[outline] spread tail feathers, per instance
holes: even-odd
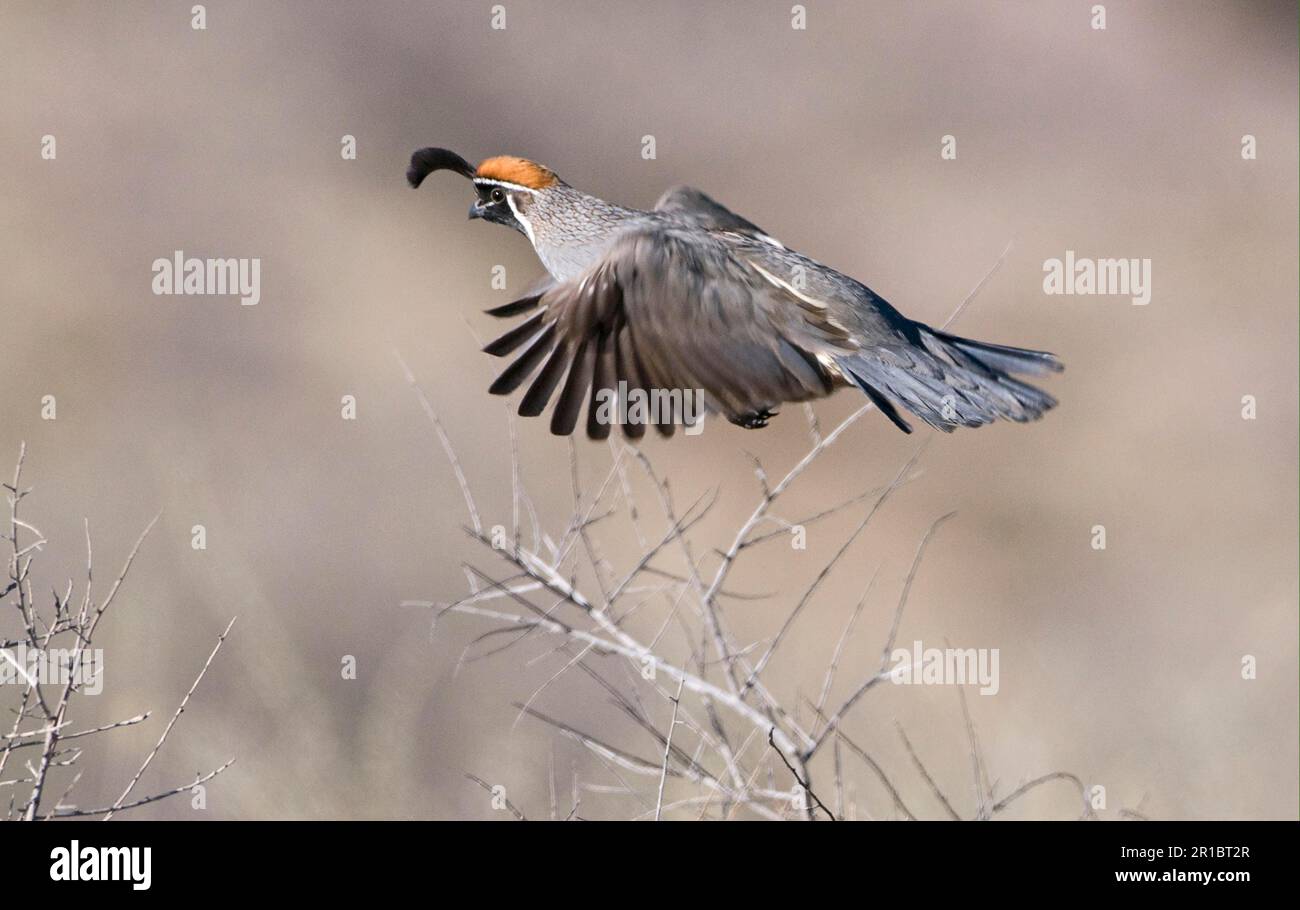
[[[917,323],[916,345],[883,348],[839,358],[838,363],[848,377],[904,432],[911,432],[911,428],[892,405],[898,404],[938,430],[949,432],[959,426],[976,427],[1001,419],[1023,422],[1035,420],[1058,403],[1048,393],[1011,377],[1012,373],[1040,375],[1063,370],[1062,364],[1050,353],[979,342],[940,332]]]
[[[1050,372],[1062,372],[1064,365],[1051,353],[981,342],[933,330],[927,330],[935,337],[976,358],[987,366],[1006,372],[1033,375],[1045,375]]]

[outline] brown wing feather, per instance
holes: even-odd
[[[511,329],[485,346],[483,351],[494,356],[504,356],[512,352],[521,346],[541,329],[547,314],[543,312],[535,315]]]
[[[567,377],[551,419],[551,431],[557,435],[569,435],[573,432],[590,380],[595,351],[588,339],[583,338],[579,342]]]
[[[520,404],[518,412],[521,416],[531,417],[540,415],[544,410],[550,398],[568,366],[569,342],[561,340],[551,354],[546,364],[536,377]]]
[[[734,418],[829,393],[832,380],[817,355],[852,350],[846,334],[815,306],[769,278],[746,259],[746,244],[763,243],[731,234],[718,234],[677,226],[652,225],[631,230],[613,244],[603,260],[579,278],[547,289],[539,302],[541,312],[487,347],[491,353],[508,353],[546,326],[546,331],[494,384],[494,389],[518,386],[555,347],[521,404],[520,413],[531,416],[544,410],[566,365],[570,367],[552,418],[552,431],[565,436],[573,431],[585,397],[590,401],[586,433],[593,438],[607,438],[611,427],[596,419],[597,393],[625,381],[629,389],[703,391],[710,406]],[[667,435],[680,415],[660,416],[656,426]]]
[[[630,327],[622,321],[615,334],[615,371],[618,382],[625,383],[630,397],[635,394],[642,394],[646,391],[636,359]],[[644,423],[630,421],[622,425],[625,436],[631,439],[643,438],[645,431]]]
[[[610,330],[601,330],[597,341],[587,425],[587,436],[592,439],[607,439],[612,426],[609,420],[600,420],[601,405],[599,399],[603,392],[609,404],[616,404],[617,400],[615,381],[615,359],[614,340]]]
[[[529,348],[505,369],[489,387],[489,393],[496,395],[504,395],[513,392],[527,378],[555,344],[556,329],[554,322],[546,327]]]

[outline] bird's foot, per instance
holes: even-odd
[[[747,429],[757,429],[766,427],[770,419],[780,412],[763,409],[735,416],[729,418],[732,423]]]

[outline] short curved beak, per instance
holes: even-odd
[[[483,217],[483,211],[480,202],[477,201],[472,203],[468,212],[468,218],[471,220]]]

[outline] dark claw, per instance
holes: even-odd
[[[765,408],[760,410],[730,418],[731,422],[746,429],[758,429],[766,427],[770,419],[779,413]]]

